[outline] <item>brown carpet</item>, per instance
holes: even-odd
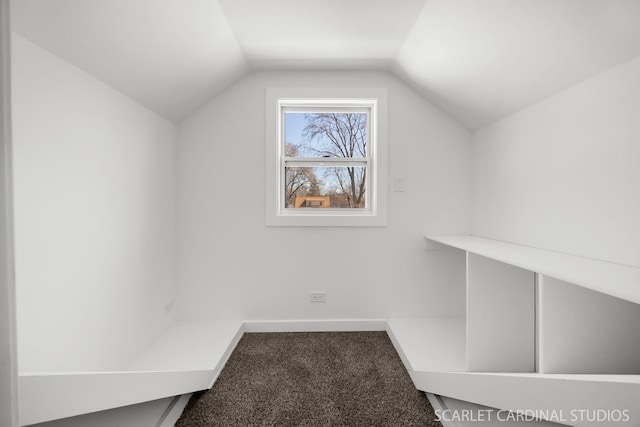
[[[328,332],[324,333],[246,333],[240,341],[212,389],[193,395],[176,426],[182,427],[231,426],[440,426],[424,393],[417,391],[385,332]]]

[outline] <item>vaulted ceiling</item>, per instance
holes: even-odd
[[[12,0],[12,30],[89,73],[166,118],[177,123],[249,71],[266,69],[309,70],[389,70],[470,129],[478,129],[610,68],[640,56],[640,0],[189,0]]]

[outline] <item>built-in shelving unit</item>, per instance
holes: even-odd
[[[427,236],[428,240],[459,249],[504,263],[590,289],[638,304],[640,303],[640,268],[588,258],[530,247],[474,236]]]
[[[465,318],[446,322],[441,319],[389,319],[389,333],[417,388],[427,392],[507,410],[537,409],[567,411],[574,409],[627,409],[636,423],[640,423],[640,368],[640,268],[550,251],[472,236],[427,236],[428,250],[464,251],[465,263],[452,267],[465,270],[466,302]],[[444,352],[439,356],[433,356],[434,347]],[[577,421],[569,425],[590,425],[589,422]]]
[[[173,325],[129,365],[117,371],[73,372],[22,372],[19,376],[20,404],[20,416],[21,426],[64,418],[190,393],[211,387],[243,333],[243,323],[239,321],[182,321]]]

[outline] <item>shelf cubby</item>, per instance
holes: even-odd
[[[547,276],[541,275],[538,283],[539,319],[539,347],[538,351],[539,373],[552,374],[640,374],[640,305]]]
[[[535,274],[530,271],[468,252],[467,257],[467,291],[466,334],[467,370],[475,372],[534,372],[535,365]]]

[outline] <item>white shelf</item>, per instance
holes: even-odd
[[[453,318],[408,318],[404,319],[391,319],[387,320],[389,336],[392,340],[406,367],[410,371],[439,372],[457,372],[466,370],[465,319]]]
[[[558,279],[619,298],[640,304],[640,268],[572,255],[472,236],[426,236],[429,240],[466,251]]]
[[[491,373],[491,375],[496,376],[514,377],[518,378],[537,379],[562,380],[573,381],[586,381],[604,383],[627,383],[640,385],[640,375],[617,375],[595,374],[550,374],[528,373]],[[484,373],[479,373],[469,372],[470,375],[481,375]]]
[[[127,371],[167,371],[208,370],[221,369],[223,364],[226,360],[226,354],[230,343],[237,341],[242,329],[242,322],[238,321],[179,321],[168,330],[134,361],[128,366]]]
[[[243,324],[239,321],[184,321],[175,324],[161,336],[126,369],[114,371],[76,372],[23,372],[19,374],[20,414],[22,426],[80,415],[193,392],[211,387],[243,333]]]

